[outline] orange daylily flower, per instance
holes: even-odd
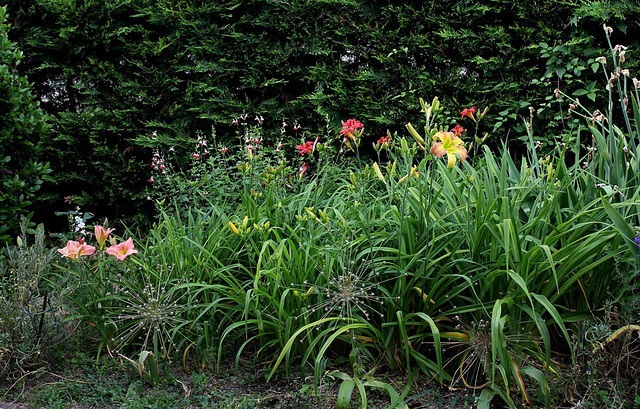
[[[440,141],[433,144],[430,150],[436,157],[440,157],[446,154],[447,156],[448,162],[447,166],[450,168],[454,166],[458,156],[463,163],[468,156],[467,151],[462,145],[463,141],[452,132],[441,132],[436,133],[433,138],[435,140],[439,139]]]

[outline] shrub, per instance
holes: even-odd
[[[62,323],[61,309],[62,299],[61,294],[45,283],[50,274],[55,251],[45,249],[44,225],[39,225],[35,231],[34,243],[30,244],[27,229],[27,220],[22,220],[22,233],[17,240],[17,245],[7,246],[3,252],[5,260],[0,262],[0,288],[2,292],[0,296],[0,377],[18,378],[36,365],[46,360],[48,350],[65,336],[65,329]]]
[[[50,172],[48,165],[36,160],[38,138],[49,130],[45,117],[26,77],[19,74],[18,65],[23,58],[22,52],[9,40],[6,7],[0,7],[0,97],[2,101],[0,112],[0,187],[0,243],[7,242],[20,231],[20,216],[27,215],[45,176]]]

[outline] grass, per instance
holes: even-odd
[[[253,365],[245,364],[236,371],[232,359],[225,361],[219,372],[201,371],[186,372],[179,364],[165,364],[162,369],[162,380],[158,386],[152,387],[141,379],[133,368],[121,360],[103,356],[96,361],[93,350],[84,351],[77,345],[61,345],[51,352],[50,363],[28,373],[18,381],[0,380],[0,390],[6,391],[0,398],[0,402],[11,402],[26,405],[30,408],[49,409],[130,408],[169,408],[173,409],[218,408],[234,409],[247,408],[280,408],[317,409],[335,407],[338,390],[337,378],[329,376],[324,379],[318,395],[313,392],[312,380],[294,376],[287,379],[281,377],[267,383],[265,371],[255,371]],[[433,381],[423,378],[415,382],[415,393],[411,399],[417,407],[466,408],[474,398],[459,392],[441,391]],[[388,395],[374,392],[366,394],[371,408],[384,408],[388,403]],[[404,377],[384,379],[391,384],[403,382]],[[358,398],[355,392],[356,403]]]
[[[35,370],[13,386],[2,400],[20,402],[34,408],[87,408],[91,407],[110,408],[250,408],[267,407],[280,408],[293,407],[306,408],[323,407],[316,404],[317,398],[300,391],[303,384],[283,381],[267,385],[258,379],[259,375],[248,369],[236,374],[231,368],[217,374],[194,372],[189,375],[177,365],[164,365],[161,384],[153,388],[143,381],[131,367],[119,360],[104,356],[96,362],[92,353],[68,352],[68,356],[57,356],[58,364],[65,364],[64,369],[55,367]],[[0,384],[3,391],[7,384]]]

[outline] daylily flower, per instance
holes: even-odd
[[[461,161],[465,161],[467,157],[467,151],[462,145],[463,141],[452,132],[437,132],[433,138],[441,141],[434,143],[430,150],[436,157],[440,157],[446,154],[448,159],[448,164],[446,165],[450,168],[454,166],[456,161],[456,156],[460,158]]]
[[[105,229],[105,226],[95,225],[94,228],[94,232],[96,240],[97,241],[100,248],[104,248],[103,247],[107,239],[111,232],[112,232],[116,229],[112,228],[109,228]]]
[[[348,137],[355,140],[357,136],[353,135],[356,130],[364,127],[364,125],[360,122],[354,119],[349,119],[341,125],[344,127],[342,129],[339,133]]]
[[[309,165],[307,163],[303,163],[300,168],[299,172],[299,176],[300,178],[304,176],[304,175],[307,171],[309,169]]]
[[[95,247],[90,245],[84,244],[84,239],[80,239],[79,241],[68,241],[66,246],[61,249],[56,250],[63,255],[61,257],[66,257],[75,262],[80,256],[90,255],[94,253],[96,249]]]
[[[118,260],[122,261],[123,260],[130,255],[138,253],[138,251],[134,249],[134,246],[132,238],[129,239],[116,245],[110,247],[105,250],[107,254],[115,256]]]
[[[312,153],[314,152],[315,144],[313,141],[308,141],[303,145],[297,145],[296,148],[300,150],[300,154],[303,155],[308,153]]]
[[[464,128],[462,128],[458,123],[454,128],[449,131],[453,132],[456,136],[460,137],[462,134],[462,133],[466,131]]]
[[[420,172],[416,170],[417,168],[417,166],[413,166],[410,171],[409,174],[406,175],[400,179],[399,179],[397,183],[398,185],[403,183],[407,181],[408,180],[410,176],[417,177],[419,177],[418,176]]]
[[[475,119],[474,114],[477,110],[475,106],[474,106],[470,108],[465,108],[461,113],[461,117],[464,118],[465,116],[475,121]]]

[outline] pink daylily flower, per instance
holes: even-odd
[[[341,135],[345,135],[347,137],[355,140],[356,138],[357,137],[353,134],[357,131],[356,130],[364,127],[364,124],[354,119],[348,119],[347,121],[343,122],[342,126],[343,126],[342,130],[339,132]]]
[[[79,241],[73,241],[69,240],[64,248],[58,249],[57,251],[62,254],[62,257],[66,257],[75,262],[79,257],[93,254],[95,252],[96,248],[93,246],[88,245],[84,243],[84,239],[80,239]]]
[[[103,248],[105,243],[108,238],[108,236],[116,229],[112,228],[109,228],[105,229],[104,227],[99,225],[95,225],[94,228],[94,232],[96,240],[97,241],[100,248]]]
[[[304,176],[304,175],[307,171],[309,169],[309,165],[307,163],[303,163],[300,168],[299,172],[299,176],[300,178]]]
[[[123,261],[127,257],[132,254],[139,253],[134,247],[132,238],[129,239],[116,245],[110,247],[105,250],[107,254],[115,256],[118,260]]]
[[[436,133],[433,138],[440,141],[433,144],[430,150],[436,157],[440,157],[446,154],[447,156],[448,162],[447,166],[450,168],[454,166],[457,160],[456,156],[460,158],[460,160],[464,162],[467,157],[467,150],[462,146],[463,142],[461,139],[452,132],[441,132]]]

